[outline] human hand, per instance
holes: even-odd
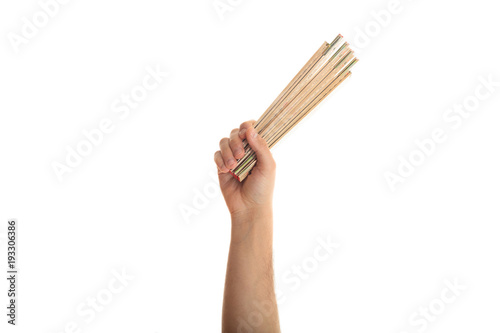
[[[215,153],[214,159],[218,169],[220,186],[231,216],[234,217],[246,215],[257,216],[272,214],[272,199],[275,180],[275,175],[276,165],[271,153],[265,140],[258,134],[254,128],[255,121],[248,121],[241,124],[240,129],[233,129],[229,138],[223,138],[220,142],[220,150]],[[234,168],[237,164],[236,159],[241,159],[244,155],[243,140],[246,139],[252,149],[256,154],[257,158],[257,162],[250,175],[241,183],[230,174],[229,170]]]

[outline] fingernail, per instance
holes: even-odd
[[[252,138],[256,138],[258,134],[259,133],[255,132],[252,134]]]
[[[235,151],[235,155],[239,155],[242,154],[243,151],[242,148],[237,148]]]
[[[231,158],[227,160],[227,164],[230,166],[234,165],[236,162],[236,160],[232,158]]]
[[[239,133],[240,136],[243,136],[245,134],[246,130],[247,129],[241,129]]]

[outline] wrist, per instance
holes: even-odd
[[[261,209],[244,211],[231,214],[231,245],[247,243],[256,245],[257,244],[261,244],[256,247],[267,247],[267,245],[272,244],[273,226],[272,207],[262,208]]]
[[[237,224],[248,223],[252,223],[262,221],[272,221],[273,216],[272,205],[264,205],[262,206],[256,207],[249,209],[233,212],[231,214],[231,221],[233,225]]]

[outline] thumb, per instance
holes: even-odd
[[[252,125],[246,131],[246,139],[252,149],[256,154],[258,162],[258,166],[264,171],[274,171],[275,167],[275,162],[271,152],[268,147],[267,143],[257,132]]]

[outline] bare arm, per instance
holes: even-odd
[[[274,280],[272,251],[273,229],[272,206],[272,196],[274,187],[275,169],[275,163],[265,141],[257,135],[253,127],[253,122],[247,122],[231,132],[231,137],[221,140],[221,150],[215,154],[215,161],[219,170],[219,178],[222,191],[231,215],[231,238],[226,277],[224,296],[222,322],[222,332],[280,332],[277,306],[274,288]],[[258,161],[250,176],[242,184],[233,178],[227,171],[235,166],[235,159],[242,157],[242,141],[245,137],[256,154]]]

